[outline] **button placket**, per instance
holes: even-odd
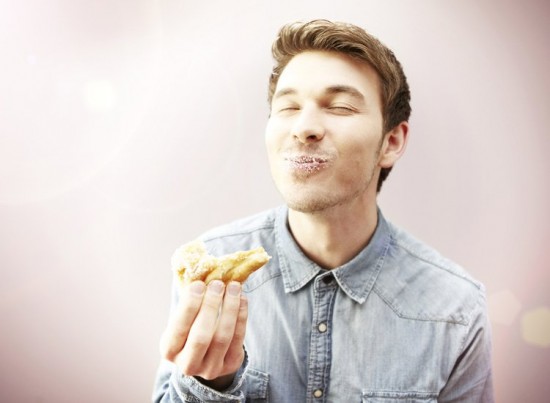
[[[315,279],[313,290],[313,305],[312,334],[310,340],[309,352],[308,383],[308,396],[307,401],[316,402],[325,402],[327,398],[326,391],[329,382],[330,370],[332,360],[331,353],[331,328],[330,323],[332,316],[334,301],[338,288],[334,281],[326,281],[327,277]]]

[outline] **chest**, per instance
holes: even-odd
[[[291,395],[301,396],[295,401],[304,401],[304,396],[314,397],[314,401],[374,401],[383,392],[392,391],[402,397],[402,394],[419,393],[423,402],[435,397],[449,375],[460,349],[461,329],[455,324],[438,321],[427,321],[401,316],[394,312],[374,291],[362,305],[349,298],[336,284],[329,284],[322,287],[305,289],[297,293],[288,293],[267,289],[249,296],[250,314],[246,342],[252,368],[268,375],[271,398],[276,401],[278,390],[291,391]]]

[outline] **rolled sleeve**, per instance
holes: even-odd
[[[486,307],[485,293],[482,287],[479,298],[464,338],[462,352],[458,359],[446,385],[440,394],[439,402],[494,403],[494,395],[492,379],[492,353],[491,330]]]
[[[245,403],[245,374],[248,367],[248,356],[245,349],[245,359],[242,366],[237,373],[231,385],[225,391],[218,391],[203,384],[194,377],[186,376],[180,374],[175,364],[167,361],[163,361],[160,366],[157,375],[152,401],[155,403],[176,403],[187,402],[191,403],[214,402],[218,402]]]

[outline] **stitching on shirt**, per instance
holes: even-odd
[[[243,292],[248,293],[252,292],[260,287],[266,283],[274,279],[274,278],[281,277],[282,275],[280,271],[267,276],[260,282],[259,280],[257,284],[256,284],[251,281],[248,281],[243,284]]]
[[[288,264],[286,256],[283,251],[285,251],[281,244],[282,235],[280,234],[279,227],[274,226],[275,242],[275,246],[279,259],[280,272],[278,273],[281,275],[283,274],[283,270],[285,270],[289,273],[291,269]],[[304,275],[292,284],[290,284],[289,278],[287,281],[287,277],[283,276],[283,284],[285,288],[292,292],[296,291],[300,289],[312,279],[316,274],[309,271],[305,271]],[[314,262],[310,262],[309,267],[310,269],[314,269],[318,267]]]
[[[381,398],[385,399],[388,398],[401,400],[402,399],[408,399],[412,398],[426,400],[430,400],[438,397],[438,392],[416,391],[382,390],[363,390],[362,393],[363,397],[369,397]]]
[[[382,287],[376,282],[372,289],[384,302],[388,306],[401,318],[420,321],[437,322],[456,324],[467,326],[469,324],[472,314],[479,305],[479,298],[484,296],[477,292],[477,299],[471,306],[471,311],[464,313],[458,313],[448,318],[428,317],[430,316],[419,317],[407,315],[392,302],[394,300],[389,295],[385,293]],[[422,256],[413,251],[403,244],[394,236],[395,232],[395,228],[391,228],[391,237],[390,242],[394,247],[399,248],[418,260],[425,262],[450,274],[457,278],[464,280],[475,287],[479,291],[483,291],[483,285],[444,266]]]
[[[420,317],[414,317],[406,315],[390,302],[389,298],[385,295],[381,289],[374,284],[373,290],[388,307],[399,317],[403,319],[425,322],[437,322],[455,324],[466,326],[468,325],[468,321],[464,318],[458,319],[451,319]]]
[[[464,280],[475,286],[477,289],[481,289],[481,285],[477,282],[466,276],[464,276],[456,272],[449,268],[423,256],[421,256],[417,253],[413,251],[406,245],[400,242],[399,240],[392,236],[392,240],[395,246],[403,249],[410,255],[416,258],[432,265],[442,270],[443,270],[456,277]]]
[[[479,385],[483,385],[482,390],[485,390],[487,387],[487,382],[489,382],[492,378],[492,371],[490,367],[489,368],[485,375],[477,381],[472,385],[471,384],[471,389],[476,389]],[[444,388],[441,394],[444,395],[445,393],[445,388]],[[452,376],[452,375],[454,371],[452,371],[450,376]],[[460,357],[461,353],[457,356]]]
[[[248,387],[246,398],[257,399],[262,399],[267,402],[269,397],[268,394],[269,374],[252,368],[253,367],[248,366],[246,370],[245,374],[243,374],[243,380],[246,376]],[[251,383],[253,382],[260,387],[256,389],[251,391]]]
[[[457,357],[455,361],[459,359],[462,354],[464,354],[465,350],[468,346],[466,344],[469,332],[465,331],[461,339],[460,345],[460,349],[458,351]],[[483,306],[483,302],[485,298],[483,294],[479,294],[477,299],[476,304],[470,313],[470,317],[473,317],[476,310]],[[479,328],[478,332],[486,329],[484,328]],[[453,370],[455,369],[451,370],[450,376],[452,376]],[[476,337],[475,336],[472,340],[473,343],[473,341]],[[489,376],[491,372],[489,368]]]
[[[249,229],[240,231],[236,231],[226,234],[221,234],[219,235],[213,234],[209,236],[207,232],[203,239],[205,242],[227,238],[237,236],[247,235],[263,230],[273,230],[274,228],[273,223],[266,223]]]
[[[374,287],[377,279],[379,275],[387,254],[390,245],[392,241],[392,235],[390,234],[387,242],[383,252],[377,260],[376,265],[374,269],[372,274],[369,279],[369,283],[362,289],[367,291],[362,296],[355,292],[344,282],[339,282],[341,287],[351,296],[358,302],[361,303],[365,302],[370,292]],[[347,279],[348,276],[342,276],[342,279]]]

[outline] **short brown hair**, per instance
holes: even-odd
[[[400,62],[396,58],[393,52],[377,39],[358,26],[346,23],[323,20],[315,20],[308,22],[299,22],[287,24],[280,29],[278,36],[272,45],[272,53],[275,63],[269,81],[268,100],[270,104],[280,75],[290,60],[296,55],[305,51],[313,50],[339,52],[370,65],[377,73],[380,80],[384,133],[386,133],[403,121],[408,121],[411,112],[410,101],[410,90]],[[376,190],[380,191],[383,182],[391,172],[391,168],[382,168]]]

